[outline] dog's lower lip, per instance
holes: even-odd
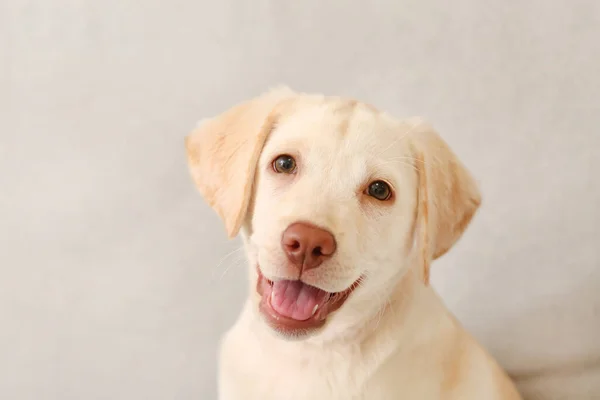
[[[261,296],[261,300],[259,306],[260,311],[268,324],[277,331],[287,334],[296,335],[300,333],[306,333],[318,329],[324,325],[328,316],[333,312],[340,308],[352,292],[358,285],[360,279],[344,291],[335,293],[327,293],[324,303],[315,308],[312,314],[309,318],[301,320],[287,317],[278,313],[273,307],[271,303],[271,298],[274,282],[265,277],[258,266],[257,271],[258,276],[256,290]]]

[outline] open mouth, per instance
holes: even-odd
[[[360,279],[343,292],[331,293],[305,283],[300,280],[283,280],[271,281],[264,277],[258,267],[257,291],[261,296],[259,308],[271,327],[282,333],[297,334],[303,331],[309,331],[319,328],[324,325],[327,317],[333,312],[340,308],[352,292],[358,286]]]

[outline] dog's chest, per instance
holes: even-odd
[[[266,400],[343,399],[361,399],[360,389],[363,385],[365,377],[360,369],[353,368],[357,356],[350,352],[340,353],[325,351],[319,354],[309,350],[294,352],[279,352],[275,348],[268,349],[255,343],[253,347],[228,337],[224,342],[221,355],[220,388],[221,400],[254,399]]]
[[[340,349],[330,348],[312,349],[298,345],[298,351],[282,350],[272,343],[250,340],[247,335],[238,335],[235,329],[224,340],[221,353],[221,365],[219,386],[220,400],[341,400],[367,400],[378,399],[382,400],[421,399],[440,399],[439,394],[433,385],[423,385],[422,374],[404,367],[393,361],[395,356],[385,357],[386,350],[380,348],[378,354],[366,354],[359,346]]]

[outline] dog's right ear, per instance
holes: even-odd
[[[204,198],[223,220],[228,235],[231,239],[236,236],[244,220],[250,200],[257,163],[264,144],[276,121],[279,105],[295,97],[296,93],[286,87],[279,87],[249,101],[240,104],[214,118],[202,121],[199,125],[185,140],[188,164],[194,182]]]

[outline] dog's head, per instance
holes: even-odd
[[[363,103],[345,99],[295,93],[288,88],[278,88],[202,123],[186,140],[187,155],[193,178],[201,193],[223,220],[229,236],[234,238],[241,229],[249,256],[251,282],[257,309],[272,328],[291,337],[363,323],[383,307],[403,276],[409,271],[420,276],[423,283],[428,283],[430,261],[445,253],[460,237],[481,202],[474,180],[444,142],[430,126],[417,119],[399,121]]]

